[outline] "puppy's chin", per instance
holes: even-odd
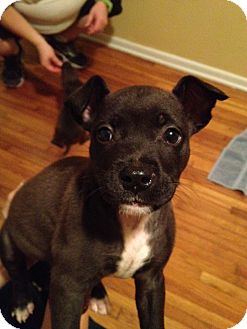
[[[141,217],[149,215],[152,211],[152,209],[148,206],[141,206],[137,204],[123,204],[119,206],[119,214],[122,215],[136,217]]]

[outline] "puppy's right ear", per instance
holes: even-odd
[[[228,97],[224,92],[210,84],[207,83],[193,76],[186,76],[180,79],[174,88],[173,92],[177,97],[182,104],[185,112],[191,124],[191,132],[195,133],[207,125],[211,119],[212,115],[211,113],[217,101],[218,100],[222,101],[227,99]]]
[[[104,80],[99,76],[95,75],[88,80],[84,85],[81,85],[71,93],[65,101],[64,105],[66,109],[71,111],[71,114],[75,121],[86,130],[90,131],[92,122],[96,115],[98,106],[103,100],[106,95],[110,92]]]

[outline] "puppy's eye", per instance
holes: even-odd
[[[111,129],[107,127],[101,127],[101,129],[100,127],[96,133],[96,137],[98,141],[102,143],[106,143],[111,141],[113,137],[113,134]]]
[[[163,136],[164,141],[168,144],[173,145],[177,145],[181,142],[182,138],[181,134],[178,129],[171,127],[165,131],[165,132]]]

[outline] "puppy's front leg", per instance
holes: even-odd
[[[140,324],[140,329],[164,329],[164,314],[165,292],[165,285],[163,273],[161,269],[156,273],[152,270],[140,273],[135,276],[136,294],[136,301]]]
[[[50,301],[51,311],[52,329],[80,329],[80,318],[82,313],[86,310],[88,302],[89,293],[87,289],[84,289],[83,284],[78,284],[78,281],[76,279],[65,273],[59,273],[59,276],[53,274],[52,272],[50,291]]]

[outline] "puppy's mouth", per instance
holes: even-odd
[[[123,205],[128,206],[128,209],[133,208],[131,209],[143,210],[151,212],[156,210],[160,208],[165,204],[170,201],[175,192],[177,184],[173,182],[170,177],[161,177],[156,174],[156,178],[150,186],[139,187],[139,190],[128,186],[124,186],[123,182],[119,180],[119,170],[117,171],[110,170],[110,172],[106,175],[98,175],[97,178],[98,185],[103,187],[99,191],[99,192],[104,200],[108,203],[115,207],[119,208]]]
[[[154,210],[154,208],[152,204],[146,200],[137,195],[133,196],[129,196],[125,198],[122,199],[119,206],[120,213],[125,213],[125,214],[141,216],[149,214]]]
[[[122,199],[122,204],[124,204],[135,207],[151,207],[150,205],[137,195],[133,196],[129,196],[125,198]]]
[[[137,209],[137,211],[141,210],[145,210],[147,212],[151,212],[157,210],[165,204],[170,201],[175,191],[174,185],[169,187],[171,188],[167,190],[166,189],[166,193],[161,193],[162,189],[161,188],[157,188],[151,191],[145,191],[142,193],[135,194],[128,191],[108,189],[104,189],[102,196],[107,202],[118,207],[118,208],[124,205],[129,207],[127,208]]]
[[[141,217],[150,214],[152,211],[152,207],[149,206],[139,202],[131,202],[127,203],[124,203],[119,206],[119,213],[121,214],[135,216]]]

